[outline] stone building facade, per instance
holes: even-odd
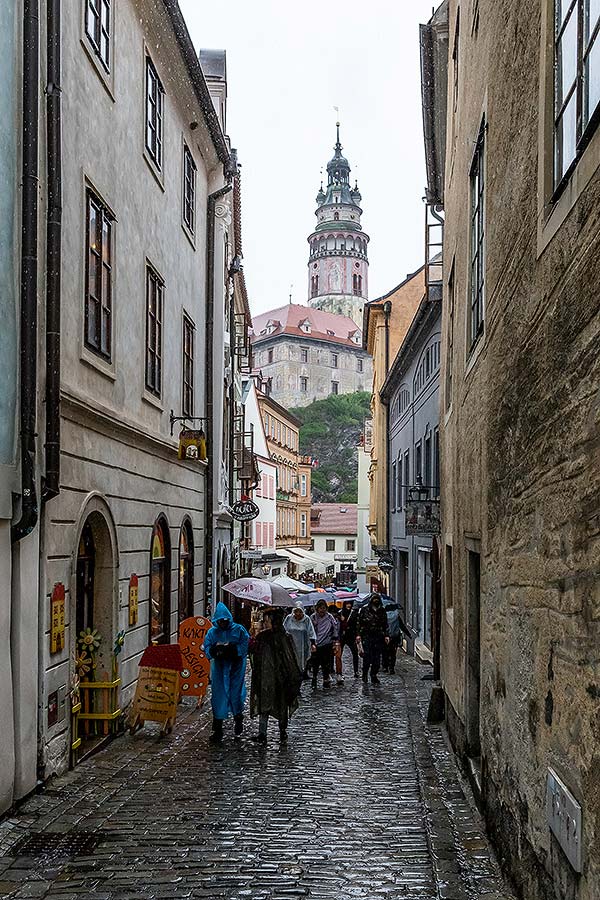
[[[442,182],[445,217],[441,435],[442,455],[442,548],[445,607],[442,618],[442,676],[449,732],[481,785],[484,813],[506,864],[526,900],[597,900],[600,896],[600,654],[600,422],[598,401],[600,384],[600,117],[597,60],[600,43],[597,5],[585,0],[559,4],[550,0],[465,3],[449,0],[448,93],[438,93],[425,133],[431,136],[440,117],[448,122]]]
[[[368,390],[372,376],[372,365],[370,356],[363,347],[361,330],[350,317],[296,304],[288,304],[280,308],[254,317],[252,338],[253,364],[268,384],[270,396],[285,407],[300,407],[334,394],[343,394]]]
[[[308,298],[310,305],[315,308],[350,317],[356,324],[361,325],[364,303],[368,296],[368,257],[367,252],[369,237],[362,229],[361,221],[362,211],[360,204],[362,198],[356,182],[352,189],[350,182],[350,165],[342,153],[338,123],[334,157],[327,163],[327,183],[325,191],[322,183],[317,196],[316,229],[308,238],[310,249],[308,265]]]

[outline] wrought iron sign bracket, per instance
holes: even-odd
[[[175,416],[173,409],[170,412],[170,433],[172,437],[174,433],[174,426],[176,422],[181,422],[185,425],[186,422],[191,422],[200,421],[202,429],[202,423],[207,423],[207,417],[193,416]]]

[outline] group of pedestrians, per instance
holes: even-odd
[[[312,615],[307,615],[300,601],[286,617],[280,608],[268,608],[263,615],[262,629],[252,639],[244,626],[234,623],[230,610],[222,603],[217,604],[212,627],[205,638],[204,649],[211,664],[213,726],[210,741],[217,744],[223,739],[223,722],[233,716],[235,738],[243,734],[246,696],[245,672],[248,654],[251,659],[250,716],[259,720],[259,729],[252,739],[261,744],[266,743],[269,716],[278,721],[281,742],[286,742],[289,719],[298,705],[302,681],[311,678],[315,689],[321,671],[324,687],[331,687],[334,667],[338,683],[343,682],[343,650],[348,646],[352,657],[354,676],[359,678],[359,660],[362,655],[362,677],[364,682],[380,683],[378,676],[383,656],[384,671],[393,672],[400,635],[399,617],[397,634],[384,609],[381,596],[375,592],[361,609],[355,609],[352,602],[344,603],[341,611],[334,605],[329,609],[324,599],[319,600]]]

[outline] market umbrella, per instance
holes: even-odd
[[[281,586],[263,579],[244,577],[235,580],[223,586],[223,590],[240,599],[265,605],[284,607],[292,607],[294,602],[289,593]]]

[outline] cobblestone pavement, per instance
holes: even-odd
[[[148,726],[134,737],[124,736],[23,804],[16,815],[0,825],[0,897],[107,900],[151,898],[210,898],[214,900],[399,900],[406,897],[439,900],[512,900],[491,854],[480,819],[460,779],[441,729],[424,724],[430,682],[421,681],[424,669],[403,656],[396,676],[383,675],[381,687],[366,686],[352,679],[343,686],[313,692],[305,685],[303,702],[291,725],[289,745],[280,749],[274,728],[267,748],[254,746],[247,734],[236,744],[229,733],[222,747],[208,747],[208,712],[186,712],[172,735],[161,740]],[[37,850],[19,851],[25,837],[34,835],[41,840]]]

